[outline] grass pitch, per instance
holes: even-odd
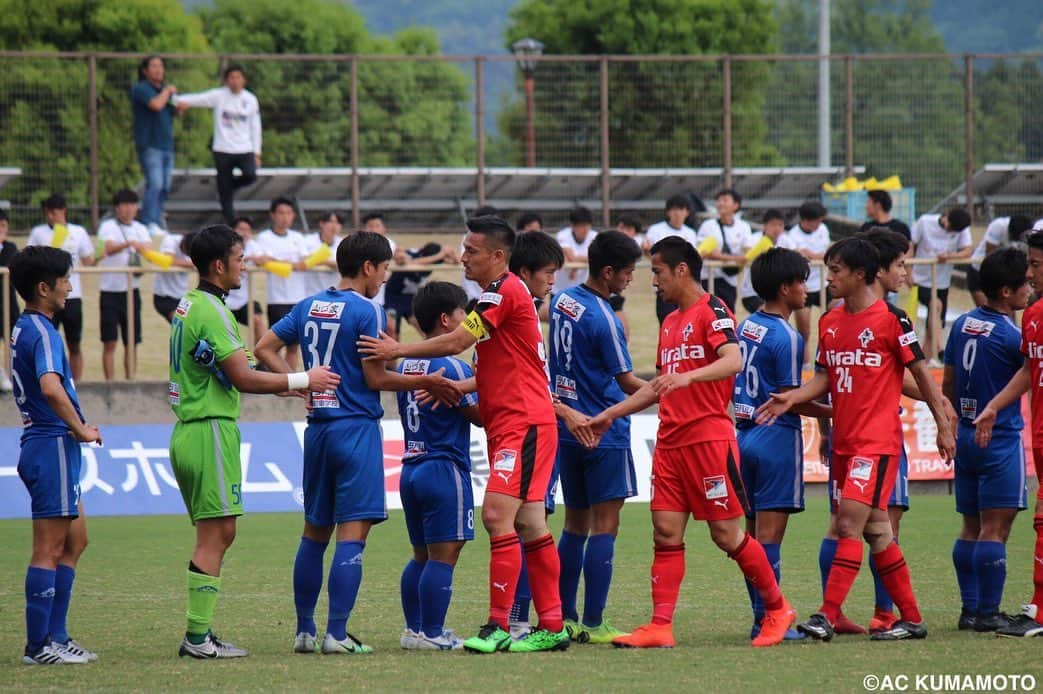
[[[401,511],[372,531],[366,551],[363,586],[348,629],[376,648],[373,656],[292,655],[295,622],[290,581],[301,521],[296,514],[253,514],[241,519],[238,538],[227,558],[215,621],[216,633],[251,650],[249,659],[205,663],[176,657],[184,625],[184,576],[194,533],[184,517],[89,518],[91,542],[79,568],[70,621],[73,636],[101,654],[98,663],[61,669],[20,665],[24,635],[22,583],[30,546],[29,521],[0,521],[0,610],[5,628],[0,636],[0,690],[57,689],[94,690],[434,690],[627,691],[672,689],[710,691],[862,691],[865,675],[970,674],[1030,674],[1043,684],[1043,663],[1038,656],[1040,640],[1015,641],[955,630],[960,604],[949,553],[959,522],[950,496],[919,496],[903,522],[902,542],[931,635],[924,642],[870,643],[863,637],[838,637],[832,644],[788,643],[769,649],[750,648],[748,599],[737,567],[712,545],[702,524],[692,523],[688,537],[688,569],[676,617],[676,650],[632,651],[576,644],[566,653],[478,656],[463,653],[403,652],[397,643],[403,625],[398,598],[399,571],[410,555]],[[650,613],[648,575],[651,552],[648,506],[631,503],[624,511],[607,618],[622,629],[646,622]],[[783,588],[803,619],[819,605],[818,544],[825,525],[825,498],[812,498],[807,512],[793,517],[783,551]],[[454,596],[447,624],[470,636],[485,619],[487,536],[479,528],[477,541],[466,547],[456,573]],[[1030,514],[1021,514],[1011,535],[1004,606],[1010,610],[1030,595],[1033,540]],[[864,625],[872,611],[872,584],[865,566],[846,606],[846,612]],[[320,629],[325,625],[325,594],[316,610]],[[561,513],[551,517],[555,536],[560,529]]]

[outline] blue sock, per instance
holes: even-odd
[[[420,585],[422,573],[425,569],[425,565],[411,559],[404,568],[401,575],[400,586],[401,604],[407,628],[415,632],[421,631],[421,602]]]
[[[323,559],[327,545],[302,536],[298,549],[293,569],[293,580],[294,600],[297,618],[297,633],[307,633],[315,635],[317,630],[314,618],[314,613],[323,581]]]
[[[419,579],[419,585],[420,605],[422,617],[422,632],[431,639],[442,635],[446,616],[452,595],[452,586],[454,569],[452,565],[438,561],[430,560],[424,564],[423,571]]]
[[[365,542],[355,541],[337,542],[328,580],[329,613],[326,631],[338,640],[345,640],[347,632],[346,625],[356,600],[362,577],[362,556],[365,546]]]
[[[25,611],[27,638],[29,650],[34,653],[44,646],[48,641],[50,617],[55,591],[56,571],[33,566],[29,566],[26,573],[25,584],[26,609]]]
[[[569,620],[578,621],[577,598],[580,576],[584,563],[584,546],[588,537],[567,532],[563,530],[559,538],[558,549],[560,564],[559,590],[561,601],[562,617]]]
[[[977,609],[979,614],[990,615],[997,613],[1001,603],[1006,575],[1006,548],[1004,543],[995,541],[979,541],[974,543],[973,564],[977,571],[977,594],[978,600]]]
[[[978,580],[976,576],[974,557],[976,541],[958,539],[953,543],[952,558],[960,592],[963,609],[973,614],[978,612]]]
[[[531,591],[524,551],[522,551],[522,558],[518,581],[515,593],[514,603],[513,603],[509,618],[511,622],[528,622],[531,599]]]
[[[884,585],[878,572],[872,551],[870,553],[869,560],[869,564],[874,583],[875,601],[875,610],[894,612],[894,605],[889,593]]]
[[[819,559],[819,564],[823,596],[825,593],[825,589],[829,574],[837,549],[838,540],[834,538],[823,538],[820,546]]]
[[[615,537],[608,533],[593,535],[588,538],[583,563],[584,587],[585,585],[583,624],[590,627],[596,627],[601,625],[613,574],[614,549]]]
[[[51,609],[49,623],[49,632],[52,640],[63,644],[68,642],[70,638],[67,629],[67,618],[75,575],[75,569],[66,565],[58,564],[55,574],[54,597]]]

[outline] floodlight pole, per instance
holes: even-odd
[[[818,112],[818,164],[821,168],[830,166],[831,154],[830,121],[830,0],[819,0],[819,57]]]
[[[544,47],[542,43],[532,38],[523,38],[512,45],[513,54],[519,59],[518,64],[524,76],[525,105],[526,119],[526,142],[525,165],[530,168],[535,167],[536,157],[535,125],[534,86],[534,75],[536,64],[536,60],[542,53]]]

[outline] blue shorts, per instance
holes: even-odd
[[[803,471],[804,463],[802,430],[775,425],[771,426],[753,426],[737,430],[741,474],[749,503],[748,516],[752,517],[757,511],[800,512],[804,510],[804,492]]]
[[[1027,509],[1026,470],[1024,447],[1020,432],[994,429],[991,441],[987,448],[980,448],[974,441],[975,428],[961,425],[958,430],[956,454],[954,469],[954,483],[957,512],[964,515],[976,515],[987,509]]]
[[[637,495],[636,474],[631,448],[597,448],[592,450],[578,445],[560,442],[557,460],[563,491],[565,507],[576,509],[586,509],[596,504],[612,500],[629,498]]]
[[[351,417],[316,423],[310,421],[304,436],[303,483],[305,519],[313,525],[325,527],[344,522],[361,520],[382,521],[387,519],[384,476],[382,435],[378,421],[360,417]]]
[[[909,502],[909,493],[908,489],[909,481],[909,466],[907,454],[904,444],[903,444],[900,455],[900,460],[892,493],[888,501],[888,508],[895,507],[908,511],[910,507]],[[835,487],[831,468],[830,466],[828,482],[829,498],[834,500],[835,496]]]
[[[474,540],[474,500],[470,475],[448,458],[436,458],[418,463],[403,465],[400,481],[400,493],[408,533],[411,545],[421,547],[436,543]]]
[[[81,444],[70,435],[64,434],[48,437],[27,439],[22,442],[17,469],[19,476],[30,495],[32,518],[78,518],[78,503],[80,498]]]

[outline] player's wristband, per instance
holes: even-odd
[[[307,372],[296,372],[287,374],[287,390],[299,390],[306,389],[309,385],[309,377]]]

